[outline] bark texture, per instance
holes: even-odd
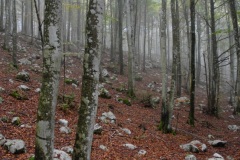
[[[86,45],[83,65],[84,71],[82,79],[82,86],[81,101],[81,105],[79,109],[79,116],[77,128],[76,133],[76,138],[75,140],[73,156],[72,155],[73,160],[90,160],[91,154],[91,150],[93,135],[93,131],[97,109],[98,103],[98,92],[99,72],[99,68],[102,45],[102,33],[101,35],[102,29],[102,22],[103,4],[103,0],[89,0],[89,7],[87,15],[86,24]]]
[[[52,160],[54,145],[54,139],[55,117],[55,112],[57,101],[57,97],[59,84],[60,68],[62,54],[61,47],[61,37],[60,33],[61,33],[60,29],[61,25],[61,0],[54,0],[50,1],[45,1],[45,13],[44,28],[43,47],[44,45],[43,52],[43,67],[42,84],[39,102],[37,116],[36,134],[35,151],[35,160]]]

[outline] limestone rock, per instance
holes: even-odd
[[[107,151],[108,150],[106,146],[102,145],[100,145],[99,148],[104,151]]]
[[[16,76],[16,79],[22,80],[23,81],[28,82],[30,79],[29,73],[25,71],[23,71],[19,72]]]
[[[68,121],[64,119],[59,119],[59,123],[63,126],[67,127],[68,125]]]
[[[1,134],[0,135],[0,146],[2,146],[6,141],[5,137]]]
[[[73,148],[70,146],[64,146],[66,147],[62,147],[61,150],[69,154],[72,154],[73,152]]]
[[[8,150],[12,153],[14,154],[18,154],[26,152],[26,149],[24,141],[17,139],[13,140],[7,140],[5,144],[4,142],[4,148]]]
[[[102,126],[100,126],[97,122],[94,126],[94,134],[98,134],[101,135],[102,131],[103,131]]]
[[[29,91],[30,89],[28,86],[24,85],[19,85],[18,88],[25,91]]]
[[[122,145],[126,147],[129,148],[127,149],[133,150],[137,148],[135,145],[127,143],[127,144]]]
[[[227,141],[218,140],[214,140],[212,141],[208,141],[208,143],[214,147],[224,147],[227,142]]]
[[[54,149],[53,158],[53,160],[72,160],[72,158],[65,152],[60,150]]]
[[[197,158],[193,155],[187,155],[185,158],[185,160],[197,160]]]
[[[121,130],[125,132],[125,133],[130,135],[131,133],[131,131],[130,130],[126,128],[122,128]]]
[[[21,121],[20,123],[20,118],[18,117],[13,117],[12,121],[11,121],[13,125],[20,125]]]
[[[234,131],[240,130],[240,126],[234,125],[228,125],[228,129]]]
[[[71,133],[71,129],[69,127],[63,126],[59,129],[60,133],[63,133],[67,134]]]
[[[138,151],[138,155],[144,155],[148,152],[146,151],[142,149]]]

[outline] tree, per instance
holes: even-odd
[[[235,0],[231,0],[233,1],[229,1],[230,12],[232,19],[233,28],[234,32],[235,45],[237,57],[237,74],[236,91],[236,95],[235,95],[237,98],[236,102],[237,102],[235,110],[236,113],[240,113],[240,46],[239,33],[239,29],[237,13],[235,4],[236,4]]]
[[[13,22],[13,35],[12,33],[13,37],[12,35],[13,49],[13,53],[12,55],[13,65],[16,69],[17,67],[17,62],[16,58],[17,50],[17,22],[16,7],[16,0],[14,0],[13,3],[12,7],[13,9],[12,8]]]
[[[55,117],[55,112],[57,101],[58,88],[59,84],[60,72],[61,59],[62,55],[61,46],[61,29],[60,31],[61,25],[61,13],[62,5],[61,0],[54,0],[45,2],[44,21],[44,26],[43,49],[43,64],[42,83],[41,90],[38,107],[37,116],[36,132],[35,151],[35,160],[52,160],[53,151],[54,147],[54,139]]]
[[[131,97],[135,97],[134,88],[134,78],[133,67],[133,56],[135,52],[135,39],[134,35],[135,31],[134,24],[134,3],[137,1],[133,0],[128,0],[126,1],[127,5],[127,28],[128,46],[128,95]]]
[[[4,40],[3,49],[8,50],[10,49],[10,43],[9,45],[10,39],[10,35],[11,29],[10,31],[11,27],[10,28],[11,24],[10,26],[11,22],[11,2],[13,1],[6,1],[6,18],[5,29],[5,33]]]
[[[118,21],[119,27],[118,25],[119,29],[118,27],[119,35],[118,33],[119,39],[119,57],[120,71],[120,75],[123,75],[124,73],[124,67],[123,56],[122,41],[123,41],[122,34],[122,24],[123,18],[122,18],[123,2],[121,1],[116,2],[118,3],[118,12],[119,10],[118,17]]]
[[[1,5],[0,18],[0,31],[3,31],[4,27],[3,18],[4,20],[4,0],[1,0]]]
[[[193,126],[194,126],[194,114],[195,92],[195,0],[191,0],[190,3],[190,10],[191,16],[190,14],[191,20],[191,53],[190,64],[191,64],[190,68],[191,72],[190,79],[190,105],[189,120],[189,124]]]
[[[81,105],[79,109],[79,117],[76,132],[76,137],[74,147],[73,156],[73,160],[78,160],[82,159],[89,160],[90,158],[92,141],[93,137],[93,131],[97,109],[98,103],[98,91],[99,73],[100,55],[102,47],[101,48],[102,42],[101,43],[102,37],[102,22],[103,4],[103,0],[89,0],[89,7],[87,15],[86,24],[86,44],[84,58],[83,67],[84,71],[82,79],[82,88],[81,99]]]
[[[167,5],[166,0],[162,0],[162,4],[161,19],[161,25],[160,29],[161,33],[160,41],[161,51],[161,58],[162,64],[161,62],[162,72],[162,103],[161,114],[161,118],[160,129],[161,129],[163,133],[167,133],[171,131],[171,129],[169,123],[169,115],[170,110],[167,101],[167,65],[166,61],[167,59],[166,54],[167,56],[166,45],[167,42],[166,37],[166,23],[167,25],[166,18],[166,7]]]
[[[211,48],[212,50],[210,60],[211,65],[209,66],[211,74],[211,76],[209,76],[209,89],[208,106],[208,113],[212,115],[218,116],[218,110],[219,106],[218,102],[219,96],[219,81],[220,77],[219,72],[219,67],[217,49],[217,41],[216,37],[215,20],[215,12],[214,1],[212,0],[210,0],[210,4],[211,26]]]

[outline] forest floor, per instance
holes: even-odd
[[[225,158],[230,156],[236,160],[240,160],[240,137],[239,130],[235,132],[229,130],[227,125],[236,125],[240,126],[240,116],[229,117],[232,113],[232,108],[227,102],[227,95],[221,95],[220,102],[221,109],[219,118],[207,115],[198,107],[201,104],[206,105],[207,101],[206,92],[203,86],[197,86],[196,97],[195,127],[188,125],[187,122],[189,111],[189,104],[181,104],[174,108],[174,118],[172,120],[172,126],[177,129],[175,134],[164,134],[157,129],[160,122],[161,107],[161,103],[155,108],[144,107],[144,105],[141,101],[149,95],[157,96],[161,97],[161,94],[147,87],[149,83],[156,82],[155,86],[160,86],[161,80],[161,73],[159,69],[147,69],[146,72],[140,72],[144,80],[136,82],[136,96],[138,97],[131,101],[132,105],[128,106],[117,101],[116,97],[127,98],[126,93],[117,91],[116,88],[122,87],[126,87],[127,81],[127,76],[116,74],[117,80],[110,80],[112,83],[105,83],[105,88],[112,94],[112,99],[99,98],[99,103],[96,121],[103,127],[103,131],[101,135],[94,135],[92,150],[92,160],[135,160],[133,159],[151,160],[163,159],[168,160],[182,160],[187,155],[194,154],[198,160],[203,160],[213,157],[213,153],[218,153]],[[41,73],[34,70],[33,64],[38,64],[40,67],[42,63],[42,57],[35,59],[31,65],[19,65],[19,69],[14,69],[11,64],[12,59],[10,53],[0,48],[0,86],[5,89],[0,95],[4,100],[0,105],[0,133],[4,135],[7,139],[20,139],[24,140],[26,144],[27,152],[23,154],[18,154],[14,155],[0,147],[0,160],[27,160],[34,152],[35,130],[39,93],[34,92],[36,88],[40,88],[41,82]],[[60,149],[65,146],[73,146],[75,138],[75,132],[78,116],[78,109],[80,102],[82,66],[82,61],[78,58],[73,56],[66,58],[66,76],[76,79],[80,81],[78,88],[71,85],[64,85],[63,80],[63,68],[60,85],[60,94],[71,94],[75,95],[74,102],[75,105],[64,111],[60,106],[60,101],[57,107],[56,116],[55,143],[55,148]],[[206,152],[192,153],[184,151],[178,146],[192,141],[193,140],[198,140],[207,145],[208,149]],[[28,58],[33,54],[38,55],[40,51],[27,42],[22,40],[20,45],[26,48],[26,52],[19,52],[17,59]],[[12,91],[17,89],[22,84],[27,85],[31,90],[23,92],[29,100],[17,100],[9,95]],[[116,123],[103,123],[98,118],[104,112],[112,111],[116,117]],[[227,141],[226,147],[213,147],[208,144],[208,135],[212,135],[217,139]],[[57,123],[59,119],[67,119],[72,132],[69,134],[63,134],[59,132],[60,125]],[[23,70],[30,72],[30,81],[26,83],[15,79],[16,74]],[[21,118],[21,124],[26,124],[30,127],[25,127],[15,126],[11,124],[11,119],[16,116]],[[113,74],[109,68],[110,63],[107,54],[102,56],[104,61],[103,68],[107,68],[111,77]],[[130,142],[138,147],[131,151],[122,145]],[[121,132],[121,128],[127,128],[132,132],[130,135]],[[144,155],[139,156],[138,152],[142,149],[148,152]],[[100,149],[99,145],[103,145],[107,147],[107,151]],[[189,97],[183,88],[182,96]],[[0,35],[0,39],[1,47],[3,40],[2,35]],[[3,117],[9,120],[3,122]]]

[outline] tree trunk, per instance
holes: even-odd
[[[0,18],[0,31],[3,31],[4,29],[4,20],[3,22],[4,14],[4,0],[1,0],[1,5]]]
[[[119,27],[118,25],[119,29],[118,27],[119,35],[118,34],[119,38],[119,57],[120,71],[120,75],[123,75],[124,73],[124,66],[123,53],[122,44],[123,46],[122,41],[123,41],[122,34],[122,25],[123,19],[122,17],[123,3],[122,1],[118,1],[118,12],[119,10],[118,17],[119,17],[118,21]]]
[[[236,3],[235,0],[231,0],[233,1],[229,1],[230,11],[232,19],[233,28],[234,32],[234,36],[236,49],[237,59],[237,73],[236,90],[236,98],[237,96],[236,103],[237,103],[236,106],[235,111],[236,113],[240,113],[240,46],[239,33],[239,29],[237,13],[235,3]]]
[[[10,28],[10,24],[11,22],[10,17],[11,7],[10,9],[11,3],[11,1],[6,1],[6,7],[5,5],[6,10],[6,14],[5,18],[6,16],[5,31],[4,40],[3,49],[8,50],[10,49],[9,42],[10,44],[10,31],[11,33]]]
[[[13,45],[13,53],[12,55],[13,65],[16,69],[17,67],[17,62],[16,58],[17,50],[17,22],[16,7],[16,0],[14,0],[13,3],[12,7],[13,7],[12,11],[13,19],[13,35],[12,39]]]
[[[135,97],[134,88],[134,81],[133,64],[133,56],[135,52],[135,41],[134,34],[135,30],[134,23],[134,4],[136,0],[128,0],[126,1],[127,9],[127,27],[128,51],[128,94],[131,98]]]
[[[95,122],[96,112],[97,114],[98,98],[98,92],[99,72],[100,56],[102,48],[102,27],[103,15],[102,17],[103,9],[103,0],[89,0],[89,9],[87,14],[86,25],[86,44],[84,58],[83,67],[84,71],[82,79],[82,88],[81,99],[81,105],[79,109],[79,116],[78,123],[76,131],[76,138],[74,146],[73,157],[72,155],[73,160],[90,160],[91,154],[91,148],[93,136],[93,130]]]
[[[210,4],[211,24],[211,37],[212,53],[212,57],[211,61],[212,65],[211,71],[212,69],[212,76],[210,82],[211,83],[210,94],[208,98],[208,113],[212,115],[218,116],[218,108],[219,90],[219,71],[218,60],[217,49],[217,45],[215,25],[215,16],[214,1],[212,0],[210,0]]]
[[[167,25],[166,18],[166,9],[167,5],[166,0],[162,0],[162,4],[161,19],[161,25],[160,29],[161,35],[160,39],[161,53],[161,59],[162,77],[162,103],[161,114],[161,118],[160,129],[161,129],[163,133],[169,133],[171,130],[171,128],[169,128],[169,107],[167,101],[167,56],[166,58],[167,54],[166,46],[167,48],[166,42],[167,44],[166,35],[166,23]]]
[[[201,20],[199,16],[197,16],[197,34],[198,32],[197,37],[198,37],[197,42],[198,46],[197,47],[198,50],[197,55],[198,56],[197,59],[197,68],[196,79],[196,83],[199,84],[200,84],[201,72]]]
[[[146,36],[147,32],[146,34],[147,28],[146,30],[147,26],[146,27],[147,19],[146,21],[147,13],[147,0],[145,0],[145,1],[144,5],[145,3],[144,10],[144,31],[143,35],[144,33],[143,37],[144,35],[143,41],[144,45],[143,43],[143,69],[142,67],[143,71],[144,72],[145,72],[145,68],[146,54]]]
[[[35,160],[53,160],[54,139],[55,119],[55,112],[57,101],[60,73],[60,69],[62,53],[61,48],[61,37],[60,33],[61,23],[61,17],[62,19],[61,13],[62,5],[61,0],[54,0],[50,1],[45,1],[45,11],[44,30],[43,67],[41,92],[39,102],[37,114],[36,130],[35,151]]]
[[[190,105],[189,120],[189,124],[193,126],[194,126],[194,112],[195,104],[194,106],[195,100],[195,0],[191,0],[190,2],[191,22],[191,60],[190,58],[191,62],[190,71],[191,71],[190,82]]]

